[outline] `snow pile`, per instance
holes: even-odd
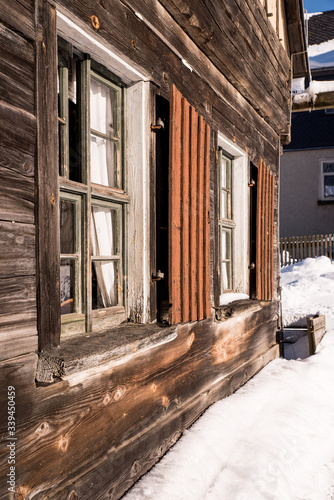
[[[249,295],[242,293],[225,293],[221,295],[220,294],[219,304],[222,305],[226,305],[230,303],[238,300],[242,300],[249,299]]]
[[[169,453],[125,496],[125,500],[332,500],[334,496],[334,400],[333,396],[334,378],[334,331],[327,332],[315,355],[303,361],[290,361],[279,359],[272,362],[235,394],[213,405],[182,437]],[[333,291],[334,287],[334,268],[327,258],[322,257],[318,259],[310,259],[285,269],[283,273],[283,289],[286,302],[285,313],[297,305],[301,306],[296,297],[302,294],[308,311],[315,301],[319,309],[324,308],[333,322],[334,316]],[[332,311],[329,305],[332,299]]]
[[[316,259],[309,258],[295,264],[286,267],[281,270],[282,298],[283,312],[283,326],[306,326],[306,317],[318,313],[326,315],[326,321],[327,329],[334,329],[334,266],[327,257],[320,257]]]

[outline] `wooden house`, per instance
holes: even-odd
[[[308,73],[301,0],[0,0],[0,250],[0,279],[1,499],[117,499],[173,445],[183,432],[213,402],[232,393],[279,353],[276,337],[279,322],[278,173],[281,144],[289,136],[291,69],[297,77]]]

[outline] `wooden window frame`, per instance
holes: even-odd
[[[61,321],[63,333],[71,329],[70,323],[85,320],[84,332],[93,332],[93,323],[97,322],[99,315],[99,310],[93,310],[92,301],[92,263],[96,261],[118,261],[117,306],[103,308],[103,316],[111,314],[116,310],[119,314],[119,307],[125,309],[124,265],[126,261],[124,257],[126,245],[124,236],[125,212],[124,205],[130,201],[124,189],[126,180],[125,171],[125,164],[123,155],[125,130],[124,117],[125,86],[121,84],[117,76],[112,80],[113,75],[106,69],[104,70],[105,76],[94,71],[96,65],[101,70],[102,66],[95,64],[88,55],[81,57],[78,65],[79,71],[79,91],[80,101],[77,103],[80,115],[80,130],[81,182],[70,180],[69,163],[68,159],[69,149],[69,119],[66,110],[68,99],[68,85],[65,80],[68,76],[66,69],[60,71],[59,93],[60,111],[64,115],[57,118],[60,123],[60,158],[61,162],[59,183],[60,189],[60,197],[73,195],[81,199],[83,216],[82,221],[81,277],[77,281],[82,284],[83,291],[81,304],[78,311],[72,314],[63,315]],[[91,183],[91,169],[90,146],[91,135],[102,137],[103,134],[92,129],[90,121],[90,83],[92,79],[111,89],[116,95],[116,137],[104,136],[107,140],[120,144],[116,155],[116,168],[115,187]],[[118,255],[100,256],[92,256],[90,239],[92,206],[102,206],[116,210],[118,232],[117,237]],[[77,298],[82,294],[77,293]],[[77,225],[81,222],[77,219]],[[82,324],[78,329],[82,329]]]

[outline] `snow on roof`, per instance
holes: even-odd
[[[334,39],[315,45],[310,45],[308,49],[309,58],[311,70],[312,69],[323,67],[334,67]]]
[[[303,92],[293,96],[293,104],[309,103],[314,102],[318,94],[328,92],[334,92],[334,81],[318,81],[314,80],[309,83],[309,87]]]

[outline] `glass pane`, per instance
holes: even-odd
[[[75,205],[72,201],[60,200],[60,250],[61,254],[75,254],[74,229]]]
[[[60,283],[61,305],[61,314],[68,314],[74,312],[74,301],[75,279],[75,261],[67,260],[62,260],[60,267]]]
[[[92,244],[92,256],[109,256],[118,254],[117,241],[117,213],[115,209],[107,208],[108,207],[92,206],[92,226],[91,230]]]
[[[116,175],[116,171],[118,148],[117,144],[109,140],[97,136],[91,133],[91,182],[111,187],[117,187]]]
[[[226,160],[223,158],[222,157],[221,168],[221,187],[225,187],[226,189],[227,185],[226,164]]]
[[[324,178],[324,196],[327,197],[334,197],[334,175],[325,175]]]
[[[223,229],[221,233],[221,259],[224,260],[228,259],[228,261],[231,257],[231,231],[224,229]]]
[[[227,192],[223,190],[221,192],[221,213],[220,217],[222,218],[231,219],[231,215],[230,198],[230,193]]]
[[[221,283],[222,291],[232,289],[232,274],[231,251],[231,240],[232,234],[231,230],[223,228],[221,231],[221,243],[220,241],[221,249]]]
[[[334,163],[323,163],[323,172],[326,173],[334,173]]]
[[[231,282],[231,263],[229,262],[223,262],[222,265],[221,269],[222,279],[222,290],[230,290],[232,289]]]
[[[117,94],[112,89],[93,79],[91,79],[90,98],[91,124],[91,128],[103,134],[115,137],[117,136],[117,120],[115,119],[117,115]]]
[[[114,306],[118,304],[117,290],[118,276],[118,263],[114,261],[112,262],[92,262],[92,309],[99,309]]]

